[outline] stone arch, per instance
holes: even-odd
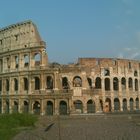
[[[104,69],[104,76],[110,76],[110,72],[109,69]]]
[[[52,76],[47,76],[46,79],[46,83],[47,89],[53,89],[53,82],[54,84]]]
[[[88,77],[87,79],[89,87],[92,88],[92,79]]]
[[[123,111],[127,111],[127,99],[124,98],[123,101]]]
[[[59,114],[62,115],[66,115],[67,113],[67,102],[62,100],[61,102],[60,100],[59,107]]]
[[[76,100],[75,102],[74,100],[74,105],[76,113],[83,113],[83,104],[81,100]]]
[[[133,79],[130,77],[129,76],[128,82],[128,86],[131,91],[133,88]]]
[[[25,54],[24,57],[24,67],[28,67],[29,65],[29,55]]]
[[[97,77],[95,81],[95,88],[97,89],[101,89],[101,78],[99,77]]]
[[[90,99],[90,100],[87,101],[87,113],[95,113],[96,110],[95,103],[94,101]]]
[[[9,79],[6,79],[6,91],[9,91],[10,86],[9,83]]]
[[[51,115],[53,115],[53,102],[51,101],[47,101],[47,103],[46,114],[50,116]]]
[[[112,107],[111,106],[111,99],[110,98],[106,98],[105,103],[105,110],[103,111],[108,112],[110,112]]]
[[[25,77],[23,78],[24,82],[24,90],[28,90],[29,86],[29,83],[27,78]]]
[[[139,110],[139,98],[137,97],[135,101],[136,103],[136,110]]]
[[[69,87],[68,78],[66,77],[62,77],[62,88],[65,89],[69,89]]]
[[[100,105],[100,111],[103,111],[103,102],[100,98],[100,103],[99,101]]]
[[[105,78],[105,82],[104,80],[105,84],[105,90],[108,91],[110,90],[110,79],[109,78]]]
[[[18,82],[17,78],[14,78],[14,90],[17,91],[18,91]]]
[[[39,66],[41,62],[41,54],[39,53],[35,53],[34,56],[35,66]]]
[[[135,91],[138,91],[138,81],[139,80],[135,79]]]
[[[115,98],[114,101],[114,111],[120,111],[120,102],[118,98]]]
[[[119,81],[117,77],[114,77],[113,80],[113,89],[116,91],[120,90],[119,89]]]
[[[23,113],[28,113],[29,111],[29,102],[25,100],[23,103]]]
[[[133,111],[134,109],[134,102],[133,98],[130,98],[129,103],[130,107],[130,111]]]
[[[39,77],[35,77],[35,90],[39,90],[40,88],[40,78]]]
[[[82,87],[82,78],[79,76],[75,76],[73,79],[73,86],[76,87]]]
[[[14,113],[18,113],[18,110],[19,104],[17,100],[15,100],[13,104],[13,111]]]
[[[134,72],[134,76],[137,77],[138,75],[138,73],[136,69]]]
[[[38,114],[39,116],[40,112],[41,106],[39,102],[37,101],[35,101],[33,105],[33,110],[34,114]]]
[[[121,82],[122,90],[125,90],[126,88],[126,79],[123,77],[122,76]]]

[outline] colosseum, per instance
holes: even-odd
[[[124,112],[135,111],[139,110],[140,106],[139,102],[140,94],[140,85],[139,87],[140,79],[140,61],[135,60],[131,60],[111,58],[78,58],[77,63],[62,65],[58,63],[49,63],[46,50],[46,45],[44,41],[42,41],[36,26],[32,21],[26,21],[20,23],[14,24],[0,29],[0,113],[27,113],[45,115],[65,115],[94,113],[111,112]]]

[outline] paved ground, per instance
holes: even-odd
[[[49,117],[43,116],[41,117],[36,125],[36,129],[32,130],[26,130],[17,135],[13,140],[140,140],[140,114],[127,114],[129,115],[124,114],[122,115],[103,115],[83,116],[73,116]]]

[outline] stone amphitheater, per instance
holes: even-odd
[[[106,112],[121,112],[138,111],[140,107],[139,101],[140,95],[140,61],[136,60],[131,60],[112,58],[78,58],[77,63],[70,64],[64,65],[57,63],[48,63],[48,56],[46,50],[46,44],[42,40],[40,35],[35,24],[31,21],[25,21],[20,23],[14,24],[0,29],[0,113],[27,113],[45,115],[55,115],[90,114]]]

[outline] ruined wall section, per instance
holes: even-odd
[[[43,67],[48,65],[48,59],[46,51],[46,46],[45,42],[43,42],[38,32],[36,25],[35,25],[30,21],[25,21],[25,22],[14,24],[4,28],[0,29],[0,72],[5,73],[10,72],[14,72],[14,71],[18,72],[19,71],[36,69],[36,67],[38,67],[43,66]]]
[[[32,47],[43,44],[43,41],[42,41],[40,36],[35,25],[30,21],[26,21],[28,22],[24,22],[16,24],[11,25],[7,27],[1,29],[0,32],[0,53],[3,53],[9,51],[20,49],[24,49],[30,47],[28,48]]]

